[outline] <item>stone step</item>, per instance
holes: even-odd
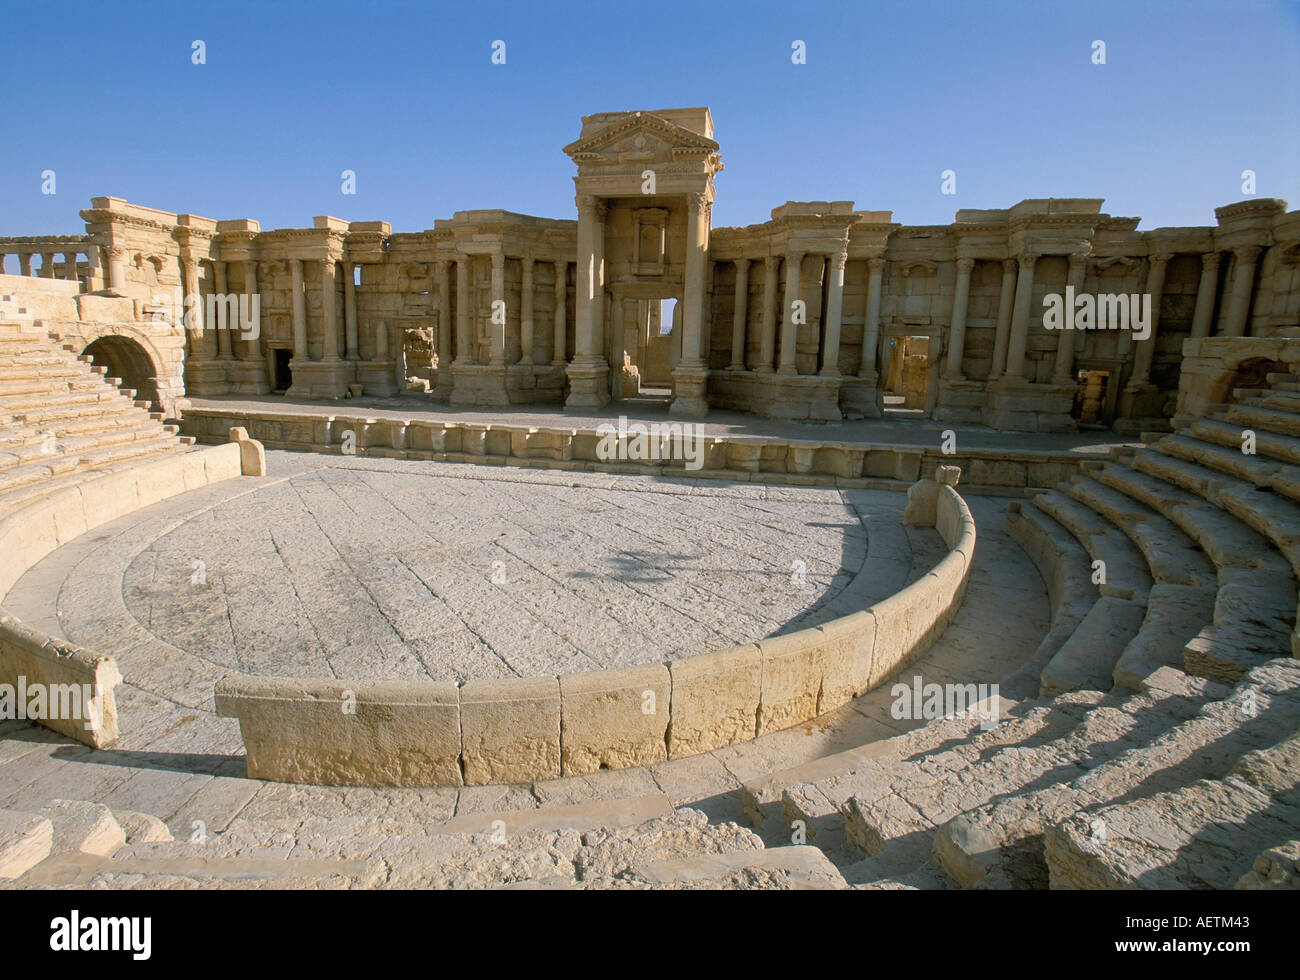
[[[1141,628],[1125,648],[1115,663],[1112,675],[1115,684],[1137,690],[1147,689],[1151,677],[1163,668],[1172,667],[1181,670],[1184,664],[1184,648],[1210,621],[1217,590],[1210,586],[1192,586],[1162,583],[1153,587],[1147,599],[1146,612]]]
[[[1014,700],[1039,697],[1042,670],[1087,615],[1099,597],[1098,587],[1092,581],[1091,558],[1073,535],[1037,507],[1033,500],[1009,501],[1005,530],[1029,555],[1048,586],[1053,612],[1050,628],[1029,660],[999,681],[1001,694]]]
[[[1264,388],[1260,389],[1237,389],[1234,393],[1236,404],[1262,407],[1285,412],[1295,412],[1300,411],[1300,393],[1276,388]]]
[[[1228,688],[1191,678],[1185,697],[1160,702],[1162,713],[1181,712],[1204,696],[1198,711],[1150,738],[1127,738],[1122,750],[1072,781],[1038,788],[967,812],[938,831],[935,849],[945,867],[964,887],[975,883],[988,874],[1001,872],[1013,887],[1046,887],[1048,875],[1043,842],[1044,832],[1081,810],[1132,797],[1143,797],[1227,773],[1244,753],[1271,744],[1296,728],[1298,708],[1296,697],[1300,668],[1295,661],[1275,661],[1260,668],[1225,701]]]
[[[1261,852],[1252,864],[1251,870],[1238,879],[1234,888],[1240,890],[1300,890],[1300,840],[1290,840]]]
[[[67,420],[76,420],[88,418],[98,414],[121,414],[129,411],[133,406],[108,389],[66,394],[45,399],[32,399],[30,404],[18,404],[0,400],[0,422],[7,424],[35,425]]]
[[[1239,403],[1226,406],[1224,412],[1224,419],[1228,422],[1244,428],[1291,437],[1300,437],[1300,415],[1256,402],[1247,404]]]
[[[103,389],[103,380],[90,374],[79,374],[72,377],[65,378],[7,381],[0,381],[0,399],[57,395],[67,392],[94,391]],[[0,401],[0,410],[5,405],[6,401]]]
[[[1041,691],[1044,696],[1079,690],[1106,690],[1111,687],[1117,662],[1126,648],[1138,634],[1146,614],[1146,603],[1103,595],[1073,633],[1044,668],[1041,677]]]
[[[123,427],[132,427],[152,421],[144,411],[123,409],[120,413],[85,416],[77,413],[69,412],[66,418],[42,425],[19,425],[7,426],[0,434],[0,452],[9,452],[20,446],[41,442],[51,436],[58,439],[82,436]]]
[[[1104,581],[1098,584],[1101,594],[1141,602],[1153,584],[1145,558],[1126,534],[1095,511],[1061,492],[1053,490],[1033,497],[1033,504],[1067,529],[1087,550],[1092,560],[1104,562]]]
[[[928,753],[948,741],[963,741],[979,730],[979,719],[969,718],[949,718],[923,725],[902,734],[810,760],[793,767],[764,774],[743,783],[740,790],[743,808],[751,824],[762,825],[772,816],[774,806],[782,802],[787,791],[822,782],[832,785],[839,779],[847,776],[869,761],[903,758]],[[1015,704],[1003,698],[998,705],[999,716],[1006,716],[1014,712]],[[816,834],[816,826],[810,826],[810,838]],[[835,807],[829,807],[821,815],[833,813]]]
[[[1192,419],[1176,419],[1174,424],[1177,431],[1205,443],[1213,444],[1238,453],[1244,444],[1243,427],[1209,419]],[[1300,439],[1263,431],[1249,430],[1255,433],[1256,458],[1272,459],[1295,466],[1300,466]]]
[[[1242,876],[1243,855],[1253,854],[1294,833],[1300,822],[1300,734],[1296,733],[1268,748],[1259,749],[1242,756],[1223,779],[1203,779],[1180,788],[1081,811],[1046,831],[1044,852],[1052,887],[1086,889],[1231,889]]]
[[[1179,435],[1166,436],[1155,447],[1160,453],[1177,458],[1191,465],[1199,465],[1224,476],[1256,486],[1268,486],[1273,476],[1282,470],[1295,469],[1296,475],[1300,477],[1300,468],[1290,467],[1278,461],[1256,455],[1243,454],[1239,448],[1229,449],[1203,442],[1198,439]]]
[[[34,440],[19,446],[6,445],[0,446],[0,471],[13,466],[40,462],[55,456],[76,457],[95,450],[137,441],[155,439],[164,434],[175,434],[177,427],[161,427],[150,419],[137,419],[131,424],[106,427],[99,430],[65,437],[54,436],[52,452],[48,451],[45,439]]]
[[[0,881],[18,879],[47,858],[51,852],[53,841],[53,825],[49,819],[39,814],[0,809]]]
[[[11,493],[65,474],[90,470],[117,463],[142,461],[180,448],[174,436],[160,433],[156,438],[135,440],[123,445],[85,451],[74,455],[51,457],[43,462],[16,466],[0,470],[0,506],[9,511],[16,501],[10,497]]]
[[[1112,483],[1117,482],[1123,485],[1123,471],[1114,466],[1108,466],[1088,476],[1078,476],[1060,487],[1063,492],[1100,513],[1128,534],[1142,553],[1156,583],[1217,587],[1216,569],[1198,545],[1171,521],[1117,489]]]
[[[1073,726],[1082,714],[1106,699],[1098,692],[1072,692],[1054,699],[1020,705],[985,732],[965,728],[964,719],[938,719],[918,730],[932,729],[924,740],[937,742],[922,753],[909,746],[906,755],[861,760],[853,770],[784,790],[781,805],[788,826],[803,820],[809,840],[841,825],[848,843],[863,853],[876,858],[890,850],[891,871],[903,871],[923,861],[929,851],[932,829],[966,807],[965,792],[989,792],[1006,779],[990,774],[1014,767],[1035,747],[1053,741]],[[964,805],[948,814],[947,809],[960,803]],[[1047,757],[1036,761],[1051,768]]]
[[[18,488],[0,492],[0,514],[10,513],[44,496],[105,474],[127,469],[165,454],[165,452],[149,454],[138,458],[127,458],[113,464],[104,465],[91,469],[73,468],[46,480],[33,482]],[[184,451],[194,444],[185,442],[188,437],[180,437],[171,451]]]

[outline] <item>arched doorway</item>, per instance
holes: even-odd
[[[107,376],[121,379],[121,387],[136,390],[136,400],[149,401],[151,411],[164,411],[159,394],[156,370],[148,354],[140,344],[127,337],[111,335],[99,338],[86,347],[82,354],[91,355],[94,365],[107,367]]]

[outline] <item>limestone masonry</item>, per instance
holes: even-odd
[[[325,216],[298,230],[156,210],[111,197],[93,198],[83,235],[0,239],[0,888],[352,888],[1297,889],[1300,881],[1300,215],[1278,199],[1252,199],[1216,209],[1214,226],[1138,231],[1139,218],[1106,215],[1098,198],[1031,199],[1002,210],[961,210],[949,226],[906,226],[849,202],[785,202],[761,225],[713,229],[710,215],[722,162],[708,108],[591,114],[565,151],[575,164],[577,220],[464,210],[419,233]]]

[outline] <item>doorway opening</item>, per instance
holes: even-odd
[[[275,393],[281,394],[287,392],[292,384],[292,373],[291,368],[292,350],[287,348],[274,348],[273,353],[274,358],[273,362],[274,378],[273,389]]]
[[[885,375],[884,396],[884,406],[886,411],[902,416],[920,417],[925,415],[930,385],[930,337],[923,335],[906,335],[888,338],[888,367]]]
[[[157,374],[152,361],[145,349],[134,340],[123,336],[109,335],[95,340],[84,349],[83,354],[91,356],[94,365],[105,367],[107,376],[119,379],[121,388],[136,390],[135,400],[149,401],[151,412],[164,411],[159,394]]]
[[[1079,370],[1077,374],[1077,384],[1071,414],[1080,425],[1093,425],[1106,428],[1106,407],[1111,381],[1111,372],[1101,370]]]

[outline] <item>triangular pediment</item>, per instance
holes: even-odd
[[[564,147],[564,152],[574,158],[591,154],[618,154],[625,153],[666,154],[672,151],[697,151],[701,153],[716,153],[720,147],[717,142],[652,113],[642,111],[629,113],[622,119],[613,122],[587,137],[578,140]]]

